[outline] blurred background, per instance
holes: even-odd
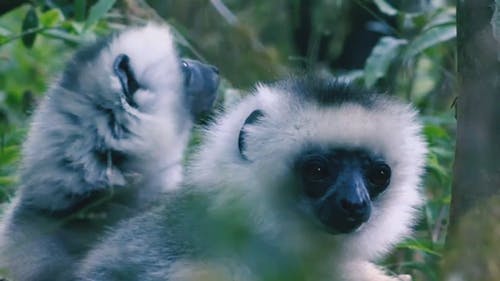
[[[218,66],[223,79],[220,89],[222,99],[219,104],[229,104],[239,99],[259,81],[271,81],[287,75],[311,70],[342,77],[355,83],[411,101],[420,111],[425,124],[424,132],[430,147],[427,163],[427,173],[424,187],[428,200],[424,208],[414,237],[399,245],[396,251],[382,263],[393,272],[413,274],[415,280],[440,280],[438,271],[446,234],[451,196],[452,162],[455,149],[455,101],[457,94],[456,8],[455,1],[435,0],[191,0],[180,1],[150,0],[78,0],[74,1],[56,0],[0,1],[0,204],[9,201],[15,189],[17,164],[20,156],[20,147],[26,133],[32,111],[74,50],[79,46],[118,29],[151,21],[168,22],[175,31],[177,43],[183,56],[195,58]]]

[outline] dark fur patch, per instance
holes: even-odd
[[[330,106],[340,105],[347,102],[351,102],[359,104],[366,107],[372,107],[372,106],[377,98],[377,94],[344,81],[341,81],[335,78],[330,78],[320,77],[316,75],[308,75],[300,77],[293,77],[275,83],[273,86],[294,94],[308,102],[317,102],[319,105]]]
[[[114,36],[110,36],[100,39],[96,42],[80,49],[72,58],[68,63],[63,73],[62,78],[60,84],[63,88],[68,89],[74,89],[76,85],[79,85],[80,69],[82,64],[90,62],[95,60],[102,50],[108,46],[113,37]]]

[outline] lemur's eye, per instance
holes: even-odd
[[[184,60],[182,60],[181,63],[181,67],[184,77],[184,85],[188,85],[190,81],[191,77],[191,68],[189,64],[189,63]]]
[[[301,172],[305,180],[311,182],[320,182],[328,179],[330,175],[328,164],[327,160],[325,158],[317,156],[312,156],[304,161],[301,167]]]
[[[325,158],[320,155],[310,155],[300,161],[299,166],[299,172],[302,178],[303,188],[306,195],[312,198],[318,198],[324,195],[328,189],[331,180],[334,175],[332,173],[329,161]]]
[[[391,170],[389,166],[387,164],[383,163],[377,163],[370,167],[367,174],[367,178],[371,184],[372,184],[380,188],[384,188],[389,184],[391,175]]]

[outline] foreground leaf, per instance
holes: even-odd
[[[33,29],[37,28],[39,23],[38,17],[36,11],[34,7],[31,7],[26,14],[22,24],[22,32],[28,32]],[[25,47],[30,48],[32,47],[35,41],[37,33],[36,32],[32,32],[27,34],[22,37],[22,41]]]
[[[85,28],[87,28],[93,25],[99,21],[113,6],[115,4],[116,0],[100,0],[90,8],[89,15],[87,19],[85,24]]]
[[[48,11],[43,13],[40,17],[40,22],[43,27],[50,28],[54,27],[59,24],[64,20],[64,17],[62,13],[59,9],[52,9]]]

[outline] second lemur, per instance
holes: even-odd
[[[15,281],[72,280],[75,265],[98,240],[103,231],[118,221],[149,207],[164,190],[175,189],[181,180],[183,155],[195,117],[213,106],[219,79],[217,68],[194,60],[182,60],[176,51],[172,34],[167,27],[151,24],[144,27],[127,29],[78,51],[66,67],[60,78],[53,84],[33,116],[33,121],[23,148],[19,187],[13,201],[4,215],[0,231],[0,272]]]

